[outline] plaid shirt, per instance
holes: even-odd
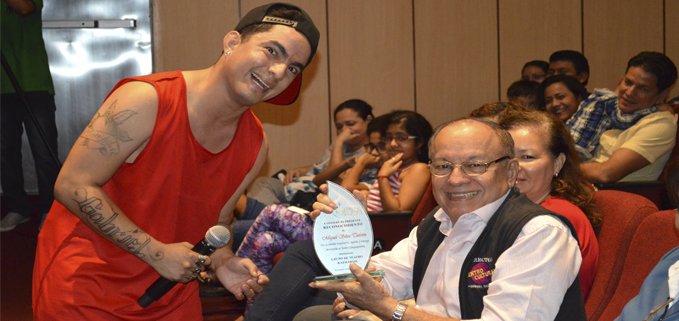
[[[640,119],[658,110],[657,105],[650,108],[638,111],[628,114],[622,113],[618,107],[618,98],[615,93],[607,89],[595,89],[594,93],[584,101],[581,104],[578,110],[566,124],[570,131],[582,161],[586,161],[593,157],[594,150],[599,146],[599,139],[604,132],[610,129],[619,129],[624,130],[629,128],[636,124]]]

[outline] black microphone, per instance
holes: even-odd
[[[196,252],[202,255],[210,255],[217,249],[227,244],[230,239],[230,232],[225,226],[217,225],[209,229],[206,234],[205,238],[193,247],[192,251]],[[148,287],[144,294],[138,299],[138,303],[144,308],[148,307],[150,304],[159,299],[174,287],[178,282],[169,280],[163,277],[159,277],[152,285]]]

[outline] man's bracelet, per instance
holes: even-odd
[[[396,309],[393,314],[391,320],[394,321],[401,321],[405,312],[407,307],[408,306],[401,302],[399,302],[399,303],[396,308]]]

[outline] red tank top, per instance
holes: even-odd
[[[130,219],[150,235],[164,243],[187,242],[194,244],[201,240],[209,228],[216,225],[221,209],[232,196],[252,168],[260,150],[263,139],[262,125],[249,108],[241,117],[231,144],[219,153],[213,153],[205,149],[194,137],[190,129],[186,99],[186,85],[181,72],[175,71],[121,80],[112,91],[130,81],[145,81],[156,87],[159,101],[155,126],[147,144],[133,163],[125,163],[102,188]],[[124,251],[100,236],[59,203],[55,202],[40,234],[34,270],[33,299],[34,310],[65,311],[71,308],[76,319],[95,319],[102,316],[100,309],[126,320],[191,319],[202,319],[196,283],[180,284],[158,301],[145,310],[135,302],[159,276],[151,267],[136,257]],[[62,318],[67,316],[61,313],[55,315]],[[186,307],[194,311],[180,311]]]

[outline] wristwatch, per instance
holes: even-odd
[[[403,303],[399,302],[399,303],[396,308],[396,309],[393,314],[391,320],[394,321],[401,321],[404,314],[406,310],[407,307],[408,306]]]

